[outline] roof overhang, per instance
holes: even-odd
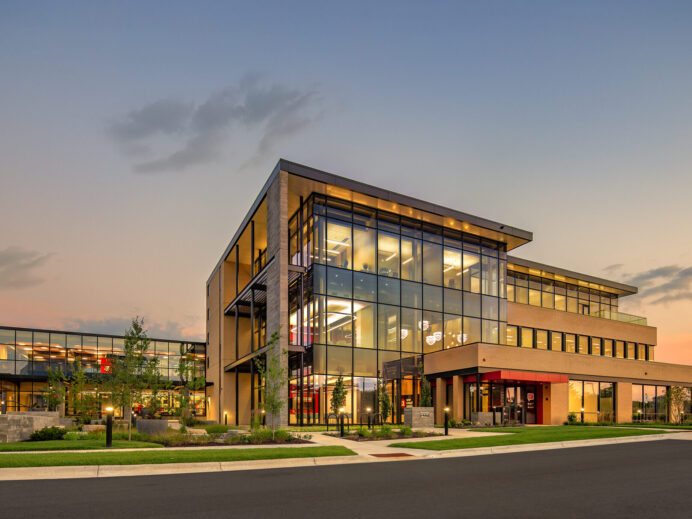
[[[532,240],[534,236],[531,232],[412,197],[303,165],[281,159],[276,167],[299,180],[293,183],[293,188],[297,195],[307,197],[313,191],[413,218],[419,218],[424,221],[505,243],[509,251]],[[292,186],[289,178],[289,193]]]
[[[620,296],[634,295],[638,292],[638,288],[636,287],[613,281],[556,267],[513,256],[508,256],[507,260],[508,264],[508,269],[529,274],[564,282],[571,283],[595,289],[614,293]]]

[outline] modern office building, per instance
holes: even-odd
[[[346,410],[354,422],[363,422],[367,408],[377,409],[377,391],[387,391],[395,409],[389,421],[401,422],[404,408],[419,404],[420,366],[432,384],[437,422],[447,406],[454,418],[478,421],[516,420],[524,423],[559,424],[568,419],[623,422],[663,419],[668,415],[666,392],[669,386],[685,386],[687,394],[686,410],[689,414],[692,366],[654,362],[658,333],[645,319],[619,312],[619,299],[636,294],[638,288],[518,258],[507,254],[533,239],[531,232],[409,197],[280,159],[207,281],[207,344],[208,418],[246,425],[260,407],[262,393],[253,358],[265,354],[269,335],[280,330],[280,349],[289,374],[286,407],[280,418],[283,424],[318,424],[328,420],[331,389],[340,375],[348,387]]]
[[[49,369],[62,371],[67,376],[71,375],[76,361],[80,362],[89,379],[108,374],[109,356],[116,355],[124,349],[124,336],[23,328],[0,327],[0,413],[40,410],[47,408],[45,392]],[[156,357],[162,378],[170,383],[169,404],[174,406],[180,383],[177,367],[181,357],[192,355],[197,360],[200,372],[205,370],[205,344],[200,342],[188,342],[164,339],[151,339],[146,357]],[[205,389],[191,394],[195,415],[206,416],[206,406]],[[65,410],[67,416],[73,414],[69,385]],[[103,398],[100,413],[109,405],[108,399]],[[95,386],[89,389],[95,393]]]

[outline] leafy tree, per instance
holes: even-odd
[[[193,354],[183,350],[186,347],[181,343],[181,357],[178,364],[177,371],[181,381],[181,393],[179,397],[181,422],[185,425],[190,425],[192,413],[190,392],[205,388],[206,382],[205,377],[201,375],[198,363]]]
[[[420,407],[432,407],[432,394],[431,387],[429,382],[425,376],[422,364],[419,367],[420,379],[421,377],[420,386],[420,398],[419,403]]]
[[[149,390],[148,401],[145,407],[148,414],[156,418],[160,417],[161,410],[164,404],[164,400],[167,395],[167,391],[170,387],[170,383],[164,379],[154,358],[146,362],[143,377],[146,384],[146,388]]]
[[[72,365],[72,374],[70,379],[72,396],[72,404],[78,423],[84,424],[89,422],[98,412],[98,384],[96,383],[97,387],[96,394],[88,390],[91,382],[92,386],[97,381],[90,381],[84,368],[79,358]]]
[[[684,416],[683,414],[685,403],[687,396],[687,389],[679,386],[671,386],[666,393],[666,398],[670,413],[670,421],[676,423],[682,423]]]
[[[264,400],[260,405],[267,415],[267,420],[272,431],[272,439],[274,439],[279,420],[280,413],[286,402],[286,386],[288,382],[288,370],[284,362],[282,366],[282,357],[286,355],[286,351],[279,351],[278,345],[280,340],[280,335],[278,331],[274,331],[267,343],[268,347],[264,362],[259,358],[255,358],[255,365],[263,385],[263,390]]]
[[[378,389],[379,397],[378,395],[379,411],[381,416],[382,422],[386,422],[392,410],[392,405],[384,383],[381,381]]]
[[[43,392],[44,397],[48,404],[49,411],[56,411],[60,405],[64,404],[65,400],[67,379],[62,369],[58,367],[54,370],[48,366],[47,372],[48,376],[47,384]]]
[[[335,385],[332,391],[330,408],[333,414],[338,415],[341,408],[344,407],[346,401],[347,393],[346,389],[344,385],[343,377],[340,375],[337,380]]]
[[[123,355],[110,355],[111,367],[110,376],[106,378],[104,388],[110,393],[113,405],[122,407],[128,423],[128,437],[131,441],[131,422],[132,408],[134,404],[142,401],[142,393],[148,384],[147,377],[151,377],[154,370],[158,368],[156,358],[147,359],[146,354],[151,343],[143,326],[143,319],[137,317],[132,320],[130,327],[124,337],[124,346]]]

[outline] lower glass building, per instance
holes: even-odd
[[[688,414],[692,367],[654,362],[658,334],[645,318],[619,312],[619,299],[637,294],[635,287],[519,258],[509,253],[534,238],[531,232],[388,191],[281,159],[206,281],[208,418],[247,425],[261,409],[262,387],[254,362],[272,347],[287,353],[283,361],[288,372],[286,406],[280,417],[283,424],[319,424],[335,420],[330,414],[331,391],[340,376],[348,388],[346,412],[351,422],[364,422],[369,409],[376,413],[379,393],[387,392],[394,410],[386,421],[401,423],[405,408],[419,405],[421,374],[433,384],[434,408],[439,423],[447,406],[455,418],[483,422],[561,423],[567,420],[602,421],[662,420],[669,416],[664,392],[674,384],[686,388]],[[267,338],[278,329],[280,343],[268,346]]]
[[[109,357],[123,351],[125,337],[121,336],[50,330],[4,327],[0,327],[0,413],[44,410],[48,407],[45,394],[49,370],[60,370],[69,377],[73,373],[75,362],[79,361],[90,380],[108,373]],[[179,392],[181,383],[177,370],[180,357],[192,355],[197,361],[199,371],[203,373],[206,367],[205,343],[172,340],[152,339],[146,356],[157,359],[158,368],[164,380],[169,382],[168,403],[164,408],[172,411],[176,405],[175,397]],[[205,390],[193,392],[192,396],[194,413],[199,416],[206,416],[206,399]],[[65,414],[70,417],[73,413],[71,389],[68,384],[66,399]],[[99,417],[110,404],[107,395],[98,395],[101,403],[99,407]],[[147,405],[147,391],[145,391],[140,405]],[[87,389],[96,395],[96,386]],[[121,410],[117,410],[115,415],[120,415]]]

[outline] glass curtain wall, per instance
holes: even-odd
[[[368,407],[376,410],[372,395],[379,379],[389,395],[395,411],[387,420],[399,422],[404,407],[414,405],[418,394],[418,366],[420,355],[476,342],[503,343],[506,335],[506,306],[505,291],[506,253],[503,245],[386,212],[313,194],[291,220],[290,229],[299,229],[302,219],[304,232],[292,231],[296,237],[289,241],[289,257],[294,264],[309,267],[303,286],[303,305],[290,305],[291,340],[312,348],[310,356],[305,354],[302,387],[318,387],[322,395],[312,397],[311,419],[326,420],[333,385],[340,375],[348,387],[347,413],[354,422],[362,422]],[[291,392],[301,386],[300,375],[296,372]],[[303,419],[308,419],[303,401]],[[307,356],[311,365],[306,367]],[[293,401],[300,403],[298,395]]]
[[[0,383],[4,404],[0,412],[6,412],[45,409],[47,404],[44,394],[47,378],[48,369],[61,370],[68,376],[74,371],[74,362],[79,361],[89,377],[108,374],[108,357],[123,351],[125,342],[122,336],[111,336],[9,328],[0,328]],[[175,385],[180,383],[177,367],[182,354],[193,355],[198,362],[200,373],[205,372],[205,345],[201,343],[151,340],[147,356],[157,358],[159,370],[164,379]],[[205,390],[193,394],[196,415],[206,415]],[[70,414],[69,404],[66,411]]]

